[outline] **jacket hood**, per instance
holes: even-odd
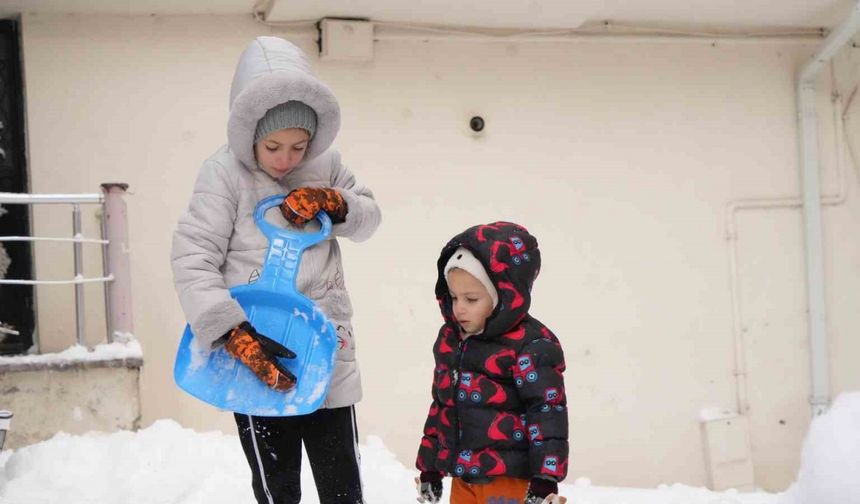
[[[497,290],[499,300],[493,312],[488,318],[482,333],[473,337],[491,338],[508,332],[516,326],[527,316],[531,298],[530,294],[533,283],[539,273],[541,260],[537,240],[523,226],[508,222],[496,222],[491,224],[473,226],[451,239],[443,248],[437,263],[438,277],[435,289],[436,296],[446,323],[454,323],[452,301],[444,274],[444,268],[451,256],[461,246],[470,250],[481,263]]]
[[[257,123],[270,108],[290,100],[300,101],[313,108],[317,115],[317,129],[309,144],[303,164],[319,155],[329,148],[336,136],[340,126],[340,109],[334,93],[315,76],[305,55],[297,46],[283,39],[275,37],[258,37],[248,45],[240,57],[231,86],[230,99],[230,110],[227,135],[229,147],[236,157],[247,167],[257,167],[253,143]]]

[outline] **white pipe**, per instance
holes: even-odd
[[[729,247],[730,297],[732,312],[732,321],[734,357],[734,371],[736,391],[736,409],[739,414],[744,414],[749,411],[745,346],[746,327],[742,325],[743,317],[741,306],[741,284],[738,272],[738,240],[736,218],[737,212],[749,210],[786,209],[801,209],[804,201],[797,196],[791,197],[750,198],[730,201],[726,208],[726,237]],[[848,146],[844,125],[847,115],[842,106],[842,97],[838,92],[834,94],[833,111],[835,164],[838,186],[835,194],[821,196],[821,204],[827,206],[839,206],[847,200],[845,163],[843,158],[844,150],[843,145]],[[835,70],[831,64],[832,79],[834,90],[838,90],[835,75]]]
[[[717,35],[712,37],[693,35],[685,35],[621,33],[577,33],[550,35],[520,36],[488,36],[479,34],[437,33],[427,33],[400,31],[374,34],[374,41],[462,41],[478,43],[551,43],[590,42],[612,42],[629,43],[633,42],[654,43],[696,43],[708,45],[730,43],[773,43],[782,44],[793,43],[808,44],[813,43],[821,37],[813,36],[733,37]]]
[[[440,41],[464,41],[476,43],[558,43],[581,42],[615,42],[628,43],[632,42],[721,44],[726,43],[774,43],[785,44],[790,43],[811,44],[823,38],[824,32],[817,30],[776,33],[742,33],[720,32],[706,33],[662,30],[654,28],[622,26],[618,28],[523,32],[498,32],[482,31],[477,29],[434,27],[396,23],[374,22],[374,41],[412,41],[417,42]],[[305,39],[318,40],[319,32],[315,25],[316,21],[288,22],[270,22],[259,20],[261,24],[267,26],[277,35],[291,39]]]
[[[798,74],[798,81],[799,85],[807,85],[814,86],[815,80],[821,70],[833,57],[857,32],[860,27],[860,2],[859,0],[847,17],[841,24],[831,31],[827,37],[813,56],[804,66]]]
[[[832,58],[860,29],[860,0],[858,0],[847,19],[834,29],[818,50],[799,72],[797,83],[797,101],[799,128],[799,138],[805,243],[806,278],[812,383],[811,403],[813,416],[818,416],[827,410],[830,400],[829,364],[823,265],[823,248],[819,175],[818,136],[815,81],[821,70]]]

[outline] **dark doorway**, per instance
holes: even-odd
[[[12,20],[0,20],[0,150],[0,192],[24,193],[29,191],[25,153],[23,79],[22,81],[19,22]],[[5,328],[17,331],[18,336],[0,330],[0,355],[23,353],[33,344],[34,318],[34,290],[32,286],[0,285],[0,320]],[[5,257],[0,259],[6,267],[5,277],[9,279],[32,279],[32,261],[31,244],[27,242],[0,242]],[[27,205],[4,205],[4,210],[0,212],[0,236],[30,236],[30,211]]]

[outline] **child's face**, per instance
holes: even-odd
[[[258,163],[267,174],[277,179],[282,177],[294,169],[304,158],[310,138],[307,130],[296,128],[276,130],[258,142],[255,146],[255,153]]]
[[[447,279],[449,290],[453,303],[453,311],[456,319],[466,333],[474,334],[482,331],[486,320],[494,310],[492,298],[479,280],[464,270],[456,268],[449,271]]]

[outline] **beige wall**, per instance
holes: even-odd
[[[652,486],[662,482],[706,483],[706,472],[698,416],[702,407],[734,408],[732,311],[725,209],[732,199],[799,194],[793,75],[814,44],[649,42],[482,43],[452,41],[379,41],[372,64],[315,63],[317,70],[340,98],[344,119],[338,145],[351,169],[375,191],[385,222],[371,242],[344,245],[347,280],[354,302],[365,395],[359,409],[360,431],[380,435],[404,463],[411,465],[429,399],[433,341],[440,318],[432,295],[437,251],[451,235],[473,224],[499,218],[522,222],[539,238],[545,263],[535,289],[533,314],[555,330],[565,345],[572,434],[572,477],[589,476],[596,484]],[[200,162],[224,141],[228,91],[236,58],[250,38],[273,31],[243,17],[136,18],[27,16],[23,18],[30,166],[35,192],[94,192],[102,181],[128,181],[136,333],[146,352],[142,380],[143,425],[165,416],[199,429],[232,429],[232,420],[176,390],[172,380],[173,355],[184,320],[172,288],[168,259],[172,227],[184,208]],[[744,212],[737,216],[741,314],[748,362],[752,448],[759,485],[778,490],[794,479],[802,435],[808,422],[809,369],[806,331],[801,216],[797,208]],[[857,172],[846,164],[848,199],[843,205],[823,210],[833,392],[860,388],[860,379],[850,356],[860,353],[857,261],[860,245]],[[43,289],[38,298],[44,346],[65,347],[72,339],[71,291]],[[824,78],[820,95],[824,192],[833,193],[838,185],[829,79]],[[68,276],[69,259],[38,254],[39,275]],[[43,211],[36,215],[37,233],[64,232],[68,217]],[[99,289],[88,298],[93,340],[102,333]],[[486,117],[486,133],[475,138],[466,126],[473,113]],[[851,62],[845,62],[845,92],[853,87]],[[99,263],[95,253],[88,270],[96,273]],[[312,40],[297,40],[314,54]]]

